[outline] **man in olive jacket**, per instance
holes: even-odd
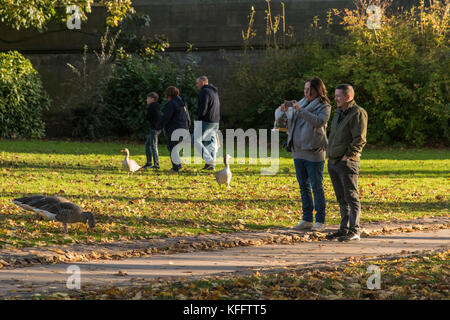
[[[340,209],[341,219],[340,229],[336,232],[327,235],[327,239],[331,240],[337,238],[342,241],[360,240],[360,220],[361,208],[358,189],[358,178],[360,167],[360,157],[362,150],[366,143],[367,123],[368,117],[366,111],[355,103],[354,98],[354,91],[352,86],[347,84],[337,85],[335,92],[335,100],[338,107],[338,110],[332,121],[328,142],[327,152],[328,156],[328,169],[329,173]]]

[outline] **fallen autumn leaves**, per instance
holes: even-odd
[[[25,267],[37,264],[48,264],[86,261],[99,259],[110,260],[115,260],[133,257],[143,257],[158,253],[177,253],[204,250],[215,250],[243,246],[257,246],[267,244],[289,244],[303,242],[323,241],[326,233],[314,232],[303,233],[288,229],[269,230],[259,231],[261,232],[249,231],[230,233],[204,235],[193,237],[175,237],[158,239],[127,241],[120,241],[102,244],[78,244],[66,246],[49,246],[41,248],[13,248],[8,250],[0,249],[0,268],[12,268]],[[450,227],[450,218],[440,217],[428,219],[419,219],[386,223],[363,224],[367,227],[362,232],[362,237],[393,233],[443,229]]]
[[[301,212],[300,196],[291,156],[284,151],[280,152],[280,170],[275,176],[260,176],[261,165],[233,163],[233,188],[225,190],[218,187],[213,174],[203,172],[200,165],[187,165],[186,170],[178,175],[169,176],[166,171],[170,163],[167,151],[161,147],[161,171],[142,171],[131,178],[119,170],[122,158],[118,151],[124,146],[114,143],[83,143],[59,141],[39,141],[1,140],[0,145],[1,153],[0,164],[0,248],[21,248],[93,243],[104,244],[120,241],[234,232],[238,230],[258,230],[290,227],[298,223]],[[361,222],[413,219],[426,216],[448,216],[448,158],[446,150],[366,150],[361,165],[360,184],[362,211]],[[58,193],[96,215],[98,226],[95,233],[89,233],[85,224],[69,227],[69,235],[63,235],[59,224],[49,221],[36,221],[32,215],[9,202],[16,197],[32,194],[42,194],[53,195]],[[327,201],[327,224],[338,224],[341,219],[329,176],[324,174],[324,185]],[[138,163],[145,161],[143,145],[129,145]]]
[[[131,287],[117,287],[88,289],[78,293],[55,293],[50,296],[35,295],[33,299],[182,299],[210,300],[219,299],[274,299],[278,300],[293,299],[449,299],[450,287],[450,250],[423,255],[417,255],[391,260],[382,260],[366,262],[353,261],[346,265],[338,267],[326,267],[318,269],[300,269],[277,273],[261,274],[257,271],[251,276],[235,276],[213,277],[198,281],[186,281],[178,280],[174,281],[154,280]],[[366,283],[369,276],[367,269],[369,265],[377,265],[381,271],[381,290],[368,290]]]

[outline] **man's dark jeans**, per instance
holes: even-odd
[[[329,173],[340,209],[341,217],[341,222],[340,229],[346,232],[350,232],[358,234],[360,233],[360,220],[361,208],[358,190],[358,178],[360,167],[360,162],[350,160],[342,161],[342,160],[334,164],[328,161],[328,169]]]
[[[151,129],[146,141],[145,146],[147,160],[146,165],[152,166],[152,158],[154,166],[159,167],[159,163],[158,142],[158,136],[161,132],[158,130]]]
[[[313,222],[313,210],[316,209],[316,222],[325,223],[325,198],[323,186],[323,170],[325,161],[313,162],[302,159],[294,159],[294,164],[295,166],[297,179],[300,187],[303,215],[302,220]],[[314,203],[313,201],[312,195],[314,195]],[[311,194],[311,186],[312,188],[312,192]]]

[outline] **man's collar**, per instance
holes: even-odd
[[[348,109],[349,109],[355,106],[356,104],[357,103],[353,100],[349,102]]]
[[[356,102],[353,100],[349,102],[348,107],[344,110],[343,110],[339,108],[340,111],[346,113],[344,114],[348,113],[349,110],[356,105]]]

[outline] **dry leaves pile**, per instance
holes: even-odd
[[[273,273],[263,274],[256,272],[251,276],[241,277],[237,276],[217,277],[199,281],[178,280],[169,282],[162,280],[149,281],[144,284],[140,283],[132,287],[112,287],[105,289],[98,288],[85,290],[78,294],[56,294],[47,297],[35,296],[36,299],[48,298],[53,299],[198,299],[275,299],[279,300],[290,299],[450,299],[450,251],[445,251],[424,255],[413,256],[392,260],[383,260],[367,262],[354,261],[344,266],[315,269],[295,269],[280,273]],[[367,270],[369,265],[377,265],[381,271],[381,290],[369,290],[366,283],[369,276]]]

